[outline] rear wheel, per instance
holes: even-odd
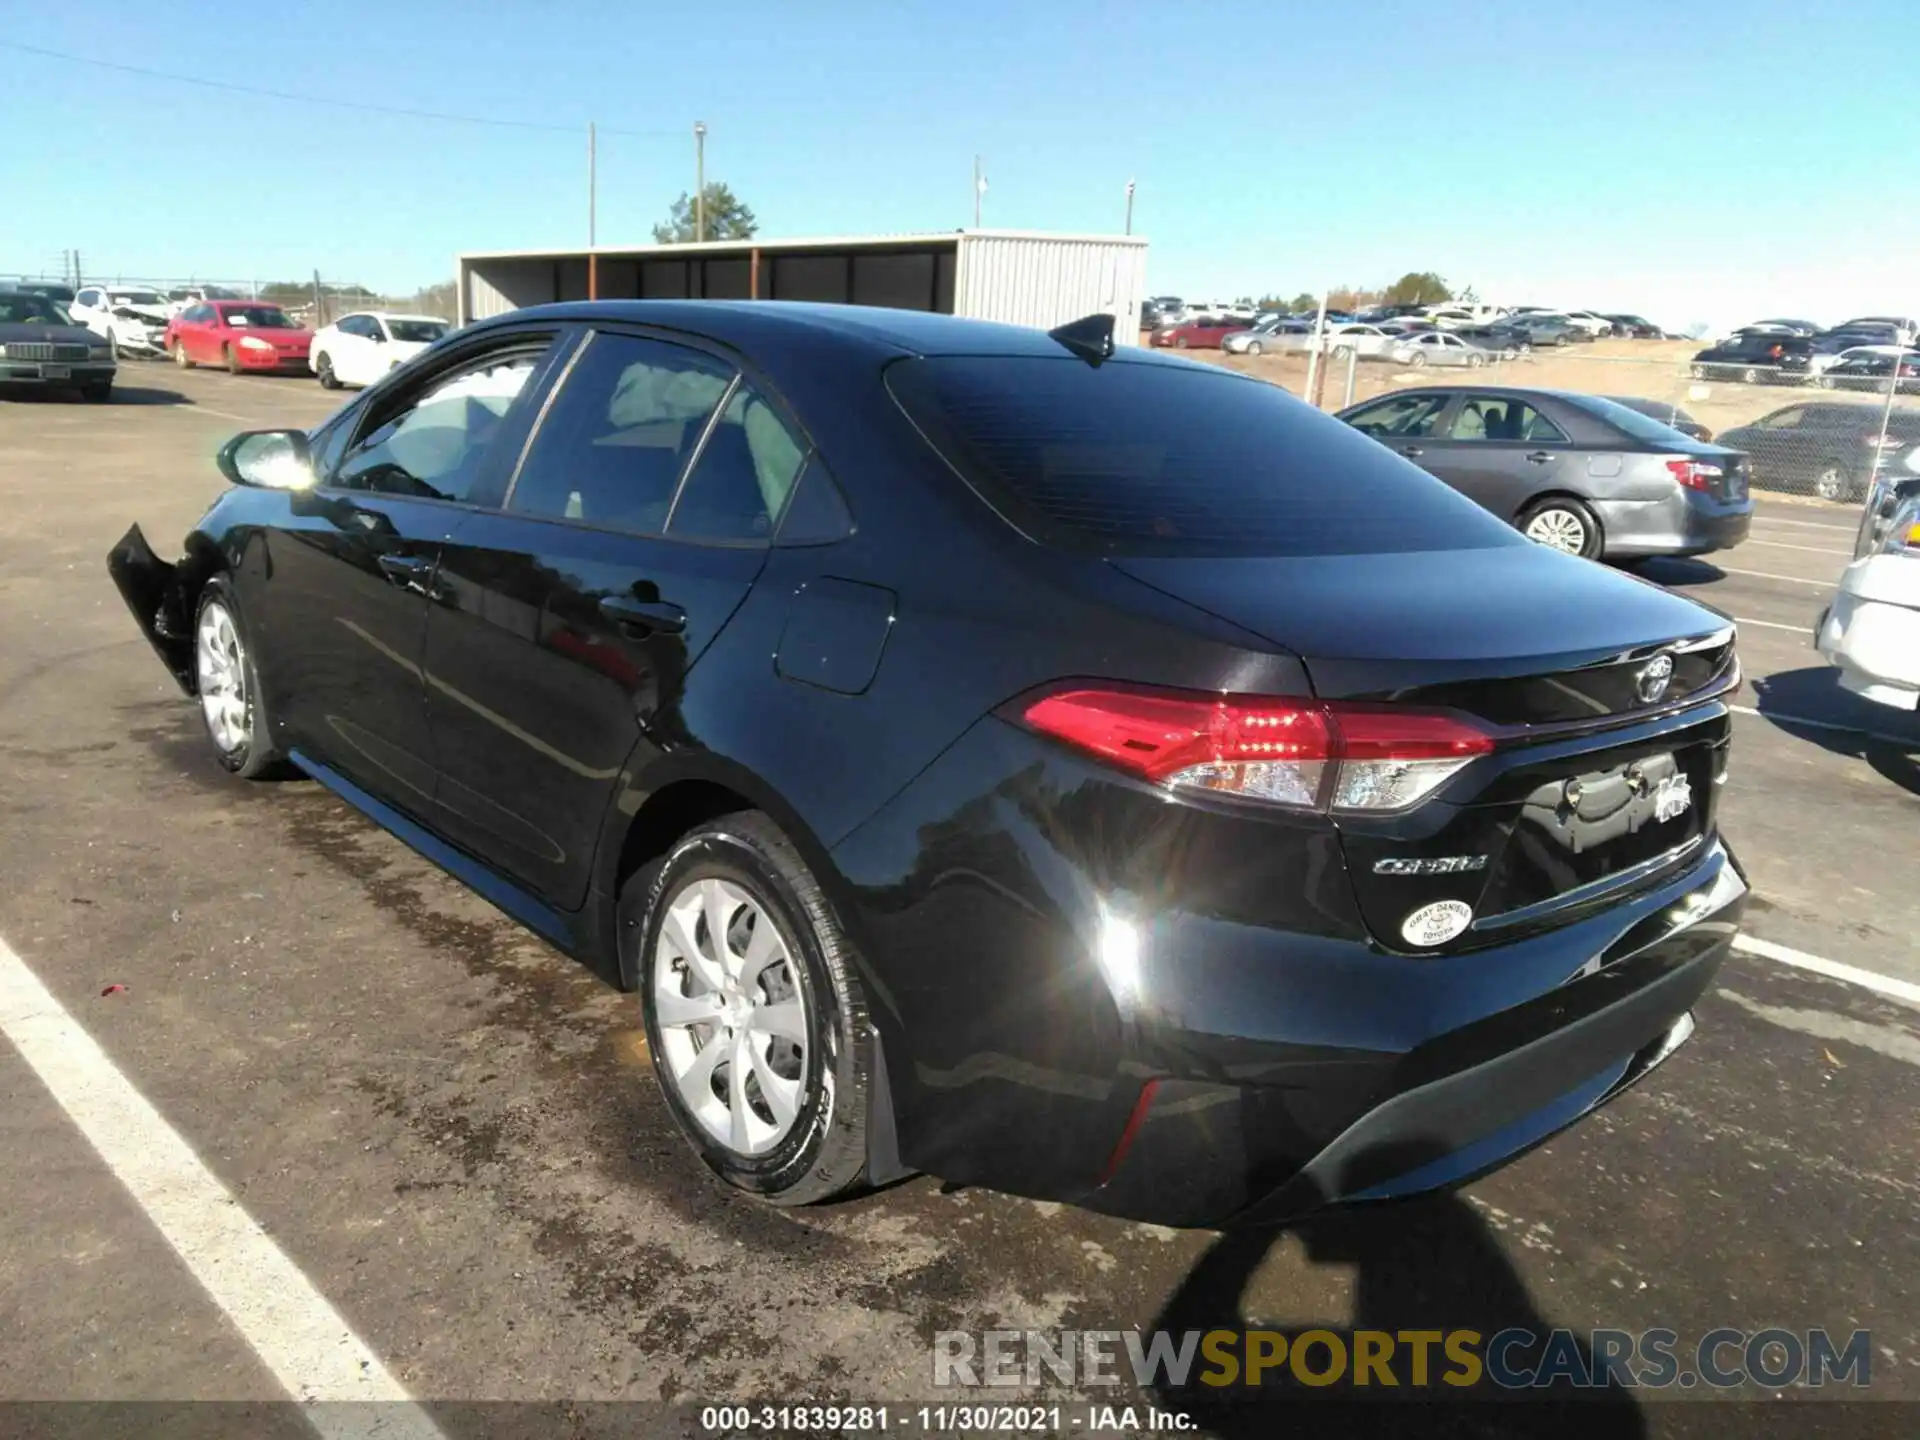
[[[217,759],[227,771],[247,779],[267,778],[284,770],[284,758],[273,744],[257,670],[235,596],[225,578],[215,576],[202,590],[196,616],[194,655],[196,688],[203,720]]]
[[[1249,341],[1245,348],[1246,355],[1257,357],[1263,353],[1263,345],[1258,341]]]
[[[1757,367],[1750,366],[1743,369],[1741,373],[1741,382],[1752,386],[1761,382],[1762,376],[1761,370]]]
[[[1427,363],[1426,355],[1416,352],[1410,358],[1407,363],[1409,367],[1414,369],[1423,368]]]
[[[1573,498],[1556,496],[1539,501],[1524,511],[1517,526],[1528,539],[1563,553],[1593,558],[1600,554],[1601,530],[1596,518],[1588,507]]]
[[[175,339],[172,350],[172,356],[177,366],[183,370],[194,368],[194,363],[189,357],[183,341]]]
[[[704,824],[682,838],[659,867],[637,871],[620,894],[620,944],[636,944],[643,1018],[655,1074],[673,1117],[704,1163],[726,1182],[779,1205],[825,1202],[858,1187],[864,1176],[874,1054],[866,999],[845,937],[823,892],[793,844],[766,815],[748,810]]]
[[[1485,363],[1485,357],[1478,352],[1468,355],[1467,362],[1469,368],[1481,368]]]
[[[1839,501],[1846,498],[1849,487],[1844,467],[1837,461],[1830,460],[1823,463],[1816,474],[1814,482],[1815,494],[1820,498],[1831,501]]]
[[[1188,341],[1186,337],[1182,336],[1175,336],[1173,343],[1175,347],[1183,349],[1188,348]]]

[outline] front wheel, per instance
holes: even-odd
[[[1485,363],[1485,358],[1481,354],[1475,353],[1468,356],[1467,361],[1469,368],[1481,368]]]
[[[789,838],[763,813],[747,811],[710,821],[682,837],[656,871],[642,869],[620,892],[620,944],[631,944],[650,1056],[669,1111],[704,1163],[726,1182],[782,1206],[827,1201],[857,1188],[864,1179],[874,1053],[867,1003],[848,941],[825,895]]]
[[[1263,347],[1260,341],[1251,341],[1246,345],[1244,353],[1250,356],[1257,357],[1263,353]]]
[[[235,348],[231,345],[224,345],[222,351],[224,364],[229,374],[237,376],[243,372]]]
[[[246,779],[266,778],[283,770],[284,758],[274,745],[257,670],[237,600],[226,578],[215,576],[203,588],[196,613],[194,654],[195,687],[207,733],[219,762],[227,771]]]
[[[1845,498],[1849,488],[1844,467],[1838,461],[1827,461],[1817,471],[1814,481],[1814,491],[1819,498],[1830,501],[1839,501]]]
[[[95,403],[105,403],[111,400],[112,390],[112,380],[100,382],[93,382],[83,387],[82,394],[87,401]]]
[[[1587,558],[1596,558],[1600,551],[1601,531],[1597,519],[1585,505],[1570,497],[1550,497],[1531,506],[1520,518],[1518,527],[1527,538],[1550,549]]]
[[[1417,369],[1422,368],[1428,363],[1424,354],[1414,353],[1407,362],[1409,368]]]
[[[172,350],[172,356],[177,367],[183,370],[194,368],[194,363],[189,357],[184,343],[176,338]]]
[[[1760,383],[1762,376],[1761,370],[1757,367],[1748,366],[1741,371],[1741,380],[1743,384],[1754,385]]]
[[[1189,343],[1186,337],[1182,336],[1176,336],[1173,342],[1175,348],[1183,349],[1188,348]]]

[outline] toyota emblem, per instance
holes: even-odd
[[[1652,704],[1662,699],[1668,688],[1674,668],[1672,657],[1664,654],[1655,657],[1639,670],[1635,678],[1636,693],[1641,703]]]

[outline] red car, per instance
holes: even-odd
[[[278,305],[256,301],[221,300],[196,303],[169,321],[165,338],[166,349],[180,367],[189,368],[197,364],[223,365],[233,374],[249,371],[276,371],[308,374],[312,332],[296,324]]]
[[[1220,348],[1225,337],[1252,328],[1246,321],[1229,318],[1211,318],[1153,332],[1152,342],[1154,346],[1180,348]]]

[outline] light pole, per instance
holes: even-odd
[[[596,244],[597,200],[597,151],[595,122],[589,121],[587,149],[589,196],[588,213],[589,249]]]
[[[980,228],[982,198],[987,188],[987,182],[982,170],[981,159],[977,154],[974,161],[974,202],[973,225],[975,229]]]
[[[1134,179],[1129,179],[1125,188],[1126,204],[1124,233],[1130,236],[1131,230],[1136,183]]]
[[[693,128],[696,145],[696,184],[695,203],[696,225],[696,243],[704,242],[706,228],[704,182],[704,139],[707,131],[704,122],[696,121]]]

